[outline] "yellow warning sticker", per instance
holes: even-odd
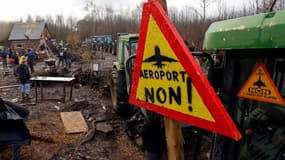
[[[153,18],[154,17],[150,16],[144,51],[143,59],[141,67],[137,90],[136,98],[143,101],[172,110],[188,115],[213,122],[215,121],[211,114],[205,105],[195,87],[191,82],[191,81],[183,67],[180,63],[174,52]]]
[[[260,101],[273,103],[278,104],[284,104],[283,98],[282,98],[268,72],[264,64],[261,62],[255,69],[250,76],[240,91],[239,90],[238,96],[242,98],[246,98],[255,100]]]

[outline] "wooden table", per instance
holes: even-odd
[[[73,83],[72,82],[76,79],[73,77],[58,77],[42,76],[38,76],[36,77],[32,77],[30,80],[35,83],[35,88],[36,104],[38,101],[38,95],[37,93],[38,83],[40,87],[41,97],[42,101],[43,99],[43,83],[46,83],[51,84],[49,83],[61,84],[63,87],[63,103],[65,103],[66,90],[66,86],[69,85],[70,85],[70,95],[69,100],[71,100],[72,96]]]

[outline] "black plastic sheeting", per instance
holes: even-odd
[[[21,106],[18,105],[11,102],[5,101],[3,101],[0,97],[0,145],[29,145],[31,142],[31,136],[29,131],[25,124],[24,120],[26,119],[29,113],[29,111]]]

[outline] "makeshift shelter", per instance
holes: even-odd
[[[10,46],[12,49],[23,48],[31,48],[35,50],[37,50],[41,44],[42,44],[48,39],[52,36],[51,35],[49,31],[45,22],[37,22],[35,23],[15,23],[8,39],[10,42]]]

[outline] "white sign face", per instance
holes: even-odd
[[[99,71],[99,65],[97,64],[93,64],[92,66],[92,70],[95,71]]]

